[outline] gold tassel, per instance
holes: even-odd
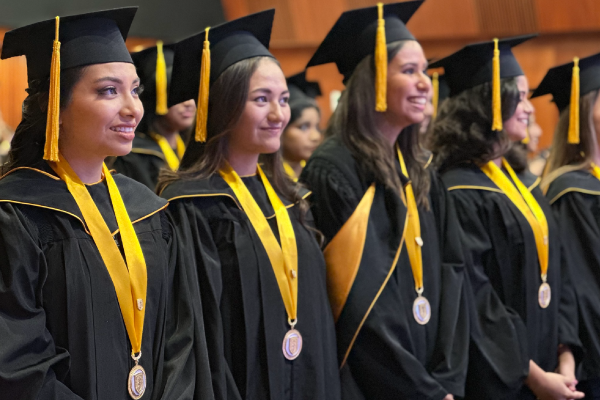
[[[195,140],[198,142],[206,142],[207,136],[207,128],[208,106],[209,99],[211,58],[210,57],[210,43],[208,40],[208,33],[210,28],[206,28],[206,34],[202,54],[199,91],[197,109],[197,114],[195,132]]]
[[[521,142],[524,144],[529,144],[530,140],[529,131],[528,127],[526,131],[526,136]]]
[[[385,112],[387,109],[387,102],[386,97],[387,93],[387,67],[388,61],[385,31],[385,21],[383,17],[383,3],[378,3],[378,24],[376,36],[375,55],[375,60],[376,76],[375,80],[376,102],[376,111],[381,112]]]
[[[167,100],[167,72],[165,59],[163,51],[163,42],[158,40],[156,44],[157,53],[155,79],[156,87],[156,106],[155,113],[158,115],[165,115],[168,113]]]
[[[494,40],[493,67],[492,92],[492,106],[493,116],[492,131],[501,131],[503,127],[501,105],[501,98],[500,75],[500,52],[498,46],[498,40],[496,37]]]
[[[580,88],[580,78],[579,74],[580,70],[579,65],[579,58],[575,57],[574,60],[574,66],[572,72],[571,97],[570,102],[569,128],[568,133],[568,144],[578,144],[580,141],[579,108]]]
[[[432,87],[433,93],[432,100],[433,110],[432,117],[434,120],[437,116],[438,107],[439,99],[439,74],[436,72],[434,72],[432,78]]]
[[[46,138],[43,159],[54,162],[59,162],[59,156],[58,146],[59,134],[60,98],[60,48],[61,44],[59,40],[59,17],[57,16],[55,20],[55,39],[53,43],[53,50],[51,64],[49,93],[47,115]]]

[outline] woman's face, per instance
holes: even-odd
[[[298,118],[287,126],[282,136],[281,143],[284,159],[294,162],[298,162],[308,159],[322,140],[322,135],[319,129],[320,115],[316,108],[310,107],[304,109]]]
[[[513,115],[503,124],[504,130],[511,141],[514,142],[521,141],[527,137],[527,130],[529,122],[529,118],[533,111],[533,108],[527,97],[529,92],[528,79],[523,75],[516,77],[516,81],[519,92],[519,102]]]
[[[139,87],[139,79],[134,65],[127,63],[107,63],[91,65],[85,68],[80,79],[74,86],[69,104],[60,112],[60,140],[59,144],[61,151],[68,149],[72,153],[76,153],[91,159],[103,159],[109,156],[122,156],[130,153],[135,130],[143,115],[143,107],[138,95]]]
[[[533,153],[537,151],[540,137],[542,136],[542,130],[540,126],[535,119],[535,113],[531,113],[528,130],[529,140],[527,147],[528,151]]]
[[[431,81],[425,72],[428,64],[423,51],[419,43],[411,40],[405,43],[388,65],[387,86],[387,110],[384,114],[386,119],[390,124],[403,128],[413,124],[422,122],[425,117],[426,109],[431,90]]]
[[[164,127],[169,131],[182,131],[188,129],[193,124],[196,111],[195,101],[191,99],[184,102],[174,105],[168,109],[168,113],[160,118],[158,123],[164,124]]]
[[[248,95],[245,107],[239,120],[231,132],[229,138],[229,150],[231,154],[248,154],[248,155],[273,153],[279,150],[280,144],[280,137],[290,118],[290,110],[288,105],[289,93],[284,75],[280,67],[274,62],[268,59],[263,59],[250,79]]]

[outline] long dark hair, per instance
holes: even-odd
[[[210,89],[207,131],[207,140],[204,144],[191,139],[182,160],[178,171],[162,170],[159,179],[157,189],[159,193],[169,184],[178,180],[186,180],[205,179],[216,173],[227,164],[229,134],[236,125],[245,108],[249,90],[249,83],[252,76],[262,61],[266,60],[279,64],[275,59],[268,57],[254,57],[236,63],[229,67],[219,76]],[[303,215],[308,209],[307,202],[301,198],[300,191],[301,186],[293,183],[284,172],[280,151],[274,153],[261,155],[262,168],[276,191],[289,201],[299,202]]]
[[[22,119],[17,128],[12,140],[7,163],[1,167],[1,175],[5,174],[16,168],[34,166],[43,160],[49,91],[49,78],[42,80],[33,80],[29,82],[28,95],[22,105]],[[61,70],[60,91],[60,107],[62,111],[70,102],[73,89],[82,76],[86,67],[77,67]]]
[[[375,79],[374,57],[369,55],[359,63],[346,85],[337,107],[330,120],[325,133],[326,136],[339,136],[362,169],[369,172],[375,181],[397,191],[402,191],[402,185],[396,167],[396,155],[395,150],[386,140],[381,132],[377,129],[376,120],[374,83]],[[427,196],[430,186],[430,180],[429,173],[424,169],[425,157],[419,139],[418,123],[403,129],[397,140],[403,155],[413,187],[418,204],[429,207]],[[407,41],[399,41],[388,44],[388,62],[394,58]]]
[[[593,117],[594,107],[600,91],[595,90],[580,97],[580,103],[579,117],[580,125],[580,142],[577,144],[569,144],[568,141],[570,106],[566,107],[560,114],[559,120],[556,126],[551,150],[541,187],[545,191],[552,181],[560,175],[566,172],[577,170],[587,169],[596,158],[598,150],[598,146],[597,133],[594,127]]]
[[[458,165],[466,163],[473,163],[480,166],[505,154],[511,146],[511,142],[504,131],[492,131],[492,83],[486,82],[445,100],[439,109],[437,117],[433,122],[433,126],[429,137],[430,143],[429,147],[434,155],[434,164],[441,172]],[[519,92],[515,78],[501,79],[501,97],[502,117],[503,121],[508,120],[515,112],[520,100]]]

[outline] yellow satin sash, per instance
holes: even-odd
[[[534,197],[523,183],[519,179],[512,168],[503,157],[502,164],[514,182],[514,185],[496,164],[490,161],[480,169],[496,184],[521,212],[527,220],[534,234],[537,252],[541,271],[542,282],[546,282],[547,276],[549,254],[548,227],[547,221],[543,211]]]
[[[279,244],[266,218],[250,192],[236,172],[228,164],[220,171],[220,174],[233,191],[259,237],[266,251],[276,278],[288,317],[288,322],[293,328],[297,321],[298,273],[298,261],[296,239],[292,224],[287,209],[276,193],[259,165],[257,165],[257,170],[265,187],[268,197],[275,212],[280,237],[281,247]]]
[[[600,166],[599,168],[596,164],[592,162],[591,165],[591,174],[595,177],[600,180]]]
[[[147,271],[144,256],[138,238],[128,214],[118,188],[108,168],[103,163],[103,173],[105,177],[118,226],[120,230],[125,256],[125,261],[104,219],[93,200],[85,185],[79,178],[64,157],[60,155],[58,162],[49,164],[66,184],[69,191],[74,198],[83,216],[85,222],[97,247],[114,285],[122,315],[132,347],[132,357],[137,360],[141,355],[141,349],[147,289]]]
[[[408,225],[406,235],[406,246],[408,253],[415,284],[415,289],[419,295],[423,292],[423,274],[422,251],[423,242],[421,235],[420,221],[415,197],[411,182],[409,181],[405,188],[408,213]],[[410,179],[402,154],[398,145],[396,145],[396,148],[402,172],[406,177]]]
[[[159,145],[167,163],[167,164],[171,170],[176,171],[178,168],[182,157],[185,152],[185,144],[181,137],[177,132],[176,137],[176,147],[177,155],[171,147],[169,143],[165,137],[159,134],[155,133],[150,133],[150,135],[155,142]]]

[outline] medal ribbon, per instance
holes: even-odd
[[[420,296],[423,291],[423,274],[422,251],[423,242],[421,236],[420,221],[414,191],[410,180],[405,187],[407,208],[408,210],[408,225],[406,233],[406,246],[408,253],[414,279],[415,283],[415,289]],[[402,154],[398,145],[396,145],[396,148],[402,172],[406,177],[410,179],[408,173]]]
[[[160,147],[165,157],[166,162],[171,170],[176,171],[178,168],[182,157],[185,152],[185,145],[181,137],[177,132],[176,137],[176,147],[177,155],[171,147],[169,143],[165,137],[159,134],[155,133],[151,133],[150,135],[153,139]]]
[[[514,171],[503,157],[502,164],[512,178],[514,186],[497,165],[491,161],[484,165],[481,169],[504,193],[522,213],[527,220],[534,234],[536,246],[541,272],[542,282],[546,282],[548,266],[549,253],[548,230],[547,220],[543,211],[534,197],[523,183],[519,180]]]
[[[69,191],[74,198],[80,210],[112,280],[128,335],[132,346],[132,356],[135,360],[135,354],[141,355],[141,348],[147,289],[147,271],[144,256],[138,239],[117,186],[108,168],[103,163],[103,173],[105,177],[118,226],[121,232],[126,262],[123,258],[104,219],[93,200],[85,185],[78,177],[64,157],[60,155],[58,163],[51,163],[54,170],[66,184]]]
[[[280,246],[266,218],[250,192],[236,172],[228,164],[220,172],[220,174],[233,191],[259,237],[267,253],[278,284],[288,317],[289,324],[293,327],[297,323],[298,271],[298,262],[296,240],[292,224],[287,209],[279,198],[259,165],[257,165],[257,169],[275,213],[281,242]]]
[[[600,180],[600,167],[599,167],[594,163],[592,161],[591,166],[591,172],[593,176]]]

